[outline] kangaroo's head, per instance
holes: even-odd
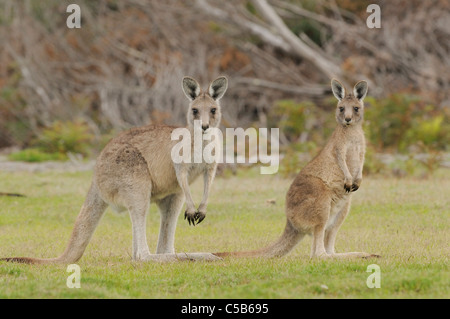
[[[194,120],[200,120],[202,130],[204,134],[210,127],[219,127],[221,116],[221,111],[219,101],[223,96],[227,88],[228,83],[227,78],[222,76],[211,82],[207,91],[203,93],[197,81],[190,77],[184,77],[182,83],[183,90],[187,98],[191,101],[187,115],[187,121],[190,128],[194,128]]]
[[[347,93],[345,88],[340,82],[335,79],[334,78],[331,82],[332,91],[334,95],[338,100],[336,111],[336,118],[337,122],[345,127],[354,125],[362,122],[363,118],[364,110],[364,105],[363,100],[367,93],[368,89],[368,85],[366,81],[360,81],[353,87],[353,92]]]

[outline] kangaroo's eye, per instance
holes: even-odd
[[[357,112],[359,111],[359,107],[354,107],[354,111]]]
[[[198,112],[198,109],[193,108],[192,111],[194,115],[198,114],[199,110]]]
[[[216,108],[212,108],[211,111],[212,114],[215,114],[216,112]]]
[[[339,107],[339,111],[342,112],[344,111],[344,107]]]

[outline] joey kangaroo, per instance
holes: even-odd
[[[39,259],[23,257],[2,258],[7,261],[37,264],[50,263],[73,263],[81,258],[105,210],[109,205],[114,210],[120,212],[128,210],[132,223],[132,258],[139,261],[154,260],[159,261],[189,259],[215,260],[219,258],[209,253],[175,253],[174,246],[175,229],[181,208],[186,200],[185,218],[191,224],[200,223],[205,217],[209,191],[215,175],[217,163],[185,163],[175,164],[171,157],[171,149],[178,141],[171,141],[171,132],[177,127],[165,126],[145,126],[125,131],[109,142],[98,157],[95,167],[93,180],[75,224],[68,246],[61,256],[53,259]],[[209,127],[219,127],[221,112],[219,101],[226,91],[228,83],[226,77],[220,77],[213,81],[206,92],[202,91],[197,81],[189,77],[183,77],[182,88],[190,102],[187,114],[187,127],[193,137],[195,120],[201,121],[201,133],[207,132]],[[146,238],[146,217],[151,200],[158,205],[161,215],[161,222],[156,254],[150,254]],[[188,185],[201,174],[204,176],[204,189],[202,201],[196,210]]]
[[[343,85],[334,78],[331,83],[332,91],[338,101],[336,111],[337,126],[328,142],[318,155],[303,168],[292,183],[286,195],[286,212],[287,220],[284,232],[279,240],[266,248],[254,251],[213,253],[217,256],[255,257],[259,256],[272,257],[282,256],[291,251],[306,234],[312,234],[313,238],[311,253],[311,257],[366,257],[377,256],[362,252],[336,253],[334,248],[336,235],[350,209],[351,193],[359,189],[362,179],[362,172],[365,153],[365,140],[362,127],[364,108],[363,100],[367,93],[368,87],[367,82],[361,81],[354,86],[353,93],[348,94]]]

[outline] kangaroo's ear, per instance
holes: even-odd
[[[208,91],[209,95],[215,100],[218,100],[222,98],[225,93],[227,89],[228,83],[228,81],[226,77],[222,76],[213,81],[210,85]]]
[[[359,81],[354,87],[353,92],[355,97],[359,100],[363,100],[365,97],[368,91],[368,85],[366,81]]]
[[[336,79],[332,79],[331,84],[332,91],[335,97],[340,101],[346,96],[346,91],[344,86],[337,80]]]
[[[199,95],[201,91],[200,86],[196,80],[190,77],[185,77],[183,78],[182,83],[182,88],[184,93],[188,99],[192,101],[199,96]]]

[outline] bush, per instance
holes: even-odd
[[[65,122],[55,121],[51,127],[43,129],[42,134],[35,140],[33,144],[47,153],[57,153],[62,154],[73,153],[80,154],[85,156],[89,155],[89,149],[94,137],[91,133],[87,124],[81,121],[69,122]]]
[[[378,100],[371,97],[366,97],[367,105],[365,112],[366,124],[365,123],[366,136],[378,151],[399,151],[403,153],[411,151],[411,146],[416,148],[423,144],[428,148],[422,151],[437,150],[446,150],[450,144],[450,115],[443,110],[438,109],[436,106],[428,104],[417,96],[406,94],[393,94],[384,99]]]
[[[279,172],[285,177],[293,177],[318,153],[319,149],[314,142],[306,142],[304,143],[294,143],[285,148],[284,152],[283,157],[280,162],[280,167]]]
[[[87,157],[90,153],[90,147],[95,137],[91,134],[88,125],[82,121],[68,122],[55,121],[51,127],[43,129],[41,135],[36,138],[32,143],[33,147],[25,149],[21,151],[10,154],[9,158],[16,161],[39,162],[53,160],[67,160],[68,156],[66,155],[69,153],[80,154]]]
[[[363,170],[364,174],[378,174],[382,173],[386,170],[386,166],[376,155],[375,149],[370,145],[371,144],[367,145],[366,150],[364,164]]]
[[[411,128],[406,131],[405,136],[405,140],[400,145],[400,149],[405,149],[405,146],[414,145],[420,147],[428,149],[436,149],[434,150],[444,149],[448,144],[448,135],[442,134],[444,131],[444,115],[440,115],[429,119],[421,120],[423,119],[414,119]]]
[[[327,134],[328,125],[324,124],[326,118],[324,112],[313,103],[308,101],[299,103],[292,100],[281,100],[276,103],[268,115],[268,123],[270,127],[280,127],[280,135],[282,135],[290,142],[301,142],[312,141],[319,144],[323,141],[323,136]]]
[[[66,158],[65,154],[55,153],[47,153],[38,148],[29,148],[10,154],[9,159],[14,161],[37,162],[50,161],[54,161],[65,160]]]

